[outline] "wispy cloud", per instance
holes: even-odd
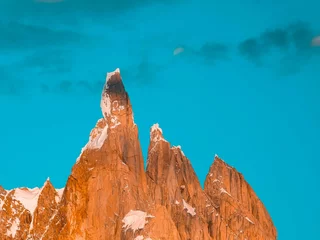
[[[273,29],[267,29],[258,36],[249,38],[239,43],[238,48],[238,53],[248,60],[260,66],[265,64],[270,65],[267,59],[269,56],[273,56],[273,65],[277,65],[276,68],[281,72],[285,74],[291,74],[296,73],[298,69],[301,69],[313,56],[320,56],[318,51],[316,51],[312,46],[315,40],[312,40],[314,35],[314,31],[307,23],[301,22],[296,22],[285,27]]]
[[[189,46],[185,46],[177,48],[173,51],[174,56],[181,55],[186,55],[184,56],[189,57],[192,59],[197,58],[204,61],[204,63],[210,64],[214,64],[218,62],[219,61],[224,61],[229,59],[230,51],[229,46],[226,44],[218,42],[207,42],[204,44],[199,48],[194,48]]]
[[[18,51],[31,49],[35,49],[41,47],[51,47],[64,45],[69,44],[75,44],[84,39],[83,35],[75,32],[62,30],[57,30],[45,27],[42,27],[34,25],[30,25],[18,22],[11,22],[7,23],[3,22],[0,22],[0,35],[2,36],[0,39],[0,49],[4,51]]]

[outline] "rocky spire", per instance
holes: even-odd
[[[195,173],[190,163],[181,150],[181,147],[170,147],[169,142],[164,139],[162,131],[158,124],[154,124],[151,128],[150,135],[150,142],[148,154],[147,167],[148,185],[150,190],[149,194],[155,203],[166,207],[168,212],[173,216],[173,220],[180,235],[181,239],[210,239],[206,222],[205,206],[206,202],[206,197],[202,189]]]
[[[277,234],[276,230],[270,217],[264,206],[251,187],[245,180],[242,174],[238,172],[235,168],[231,167],[215,154],[214,161],[205,180],[205,186],[204,190],[206,194],[212,201],[213,205],[216,210],[216,215],[212,215],[211,224],[212,222],[211,234],[214,239],[226,239],[232,236],[241,239],[257,239],[255,240],[276,239]]]
[[[104,119],[106,119],[111,128],[114,128],[121,124],[129,125],[133,125],[133,118],[132,109],[129,97],[126,91],[122,81],[119,68],[116,69],[116,70],[107,74],[106,78],[106,82],[103,88],[100,105]]]

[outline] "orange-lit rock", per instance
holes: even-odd
[[[172,146],[166,141],[158,124],[152,125],[146,171],[144,171],[144,164],[138,134],[138,129],[134,121],[130,99],[125,89],[118,69],[107,75],[106,82],[102,92],[101,105],[103,118],[99,119],[90,134],[89,140],[73,167],[65,188],[56,191],[48,179],[41,189],[18,188],[8,191],[0,187],[0,240],[134,240],[275,240],[277,236],[276,230],[268,213],[262,203],[240,173],[217,157],[211,167],[205,182],[205,189],[203,190],[190,162],[179,147]]]

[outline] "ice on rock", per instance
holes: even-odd
[[[254,222],[250,219],[247,217],[245,217],[246,220],[251,223],[254,224]]]
[[[196,215],[195,208],[194,208],[191,206],[186,202],[185,201],[183,198],[183,209],[186,209],[187,210],[187,214],[188,212],[191,216],[195,216]]]
[[[231,194],[224,189],[225,188],[220,188],[220,192],[223,193],[224,193],[230,196],[231,198]]]
[[[6,235],[9,237],[15,238],[15,236],[20,227],[20,220],[17,218],[15,218],[15,219],[12,223],[11,227],[8,229],[7,230]]]
[[[180,145],[176,146],[173,146],[172,149],[179,149],[182,155],[185,156],[184,152],[182,150]]]
[[[161,128],[160,128],[158,123],[154,124],[151,128],[150,136],[150,140],[154,142],[163,141],[167,142],[166,141],[163,137],[163,133]]]
[[[146,223],[148,223],[147,218],[152,218],[155,216],[150,215],[145,212],[138,210],[130,210],[123,219],[122,221],[124,224],[122,228],[124,228],[126,232],[129,228],[130,229],[134,232],[140,229],[143,229]]]

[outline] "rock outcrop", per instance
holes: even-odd
[[[132,107],[121,78],[119,69],[108,74],[101,98],[102,117],[90,133],[89,141],[83,149],[72,170],[64,189],[56,190],[48,179],[41,189],[18,188],[8,191],[0,187],[0,240],[116,240],[153,240],[262,240],[277,240],[277,232],[267,211],[262,203],[240,173],[217,157],[211,167],[203,189],[188,159],[179,146],[172,146],[164,137],[161,129],[157,123],[151,127],[146,171],[144,171],[144,164],[138,134],[137,126],[134,122]]]

